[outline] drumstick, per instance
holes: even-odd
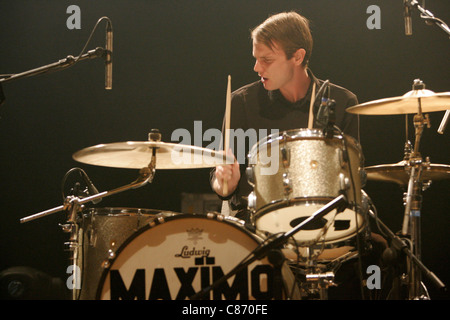
[[[313,84],[311,99],[310,103],[309,118],[308,125],[308,129],[312,129],[313,125],[313,119],[314,117],[313,112],[313,108],[315,101],[315,81]]]
[[[225,154],[226,156],[229,146],[229,132],[230,128],[231,98],[231,77],[232,76],[228,75],[228,82],[226,96],[226,101],[225,122],[225,139],[224,148]],[[223,191],[224,195],[227,195],[228,191],[228,185],[227,180],[223,180]]]

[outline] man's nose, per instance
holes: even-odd
[[[260,63],[259,64],[258,60],[256,60],[254,66],[254,68],[253,68],[255,72],[260,73],[262,70]]]

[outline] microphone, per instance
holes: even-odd
[[[316,112],[316,120],[315,124],[322,129],[324,133],[328,138],[332,136],[333,132],[333,127],[335,123],[335,107],[336,103],[334,99],[330,99],[330,91],[329,80],[326,80],[322,85],[316,97],[317,101],[321,101],[319,105]]]
[[[108,20],[106,30],[106,49],[105,70],[105,89],[110,90],[112,89],[112,64],[113,42],[113,34],[112,25],[111,21]]]
[[[98,189],[97,189],[88,176],[83,170],[81,170],[82,176],[83,179],[87,186],[89,194],[92,196],[93,195],[95,195],[99,193]],[[100,198],[93,200],[92,203],[95,204],[100,203],[98,202],[102,201],[102,198]]]
[[[412,30],[411,11],[410,0],[403,0],[404,10],[404,17],[405,29],[405,33],[407,36],[412,35]]]

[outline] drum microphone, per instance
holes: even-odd
[[[412,35],[412,28],[411,13],[410,0],[403,0],[404,12],[405,33],[407,36]]]
[[[108,20],[106,30],[106,49],[105,70],[105,89],[110,90],[112,89],[112,64],[113,42],[113,34],[112,25],[111,21]]]
[[[316,96],[316,101],[321,101],[317,109],[316,116],[316,125],[323,129],[324,134],[329,138],[333,135],[333,129],[335,122],[335,107],[336,103],[335,100],[329,98],[330,92],[329,80],[326,80],[322,85],[319,90]]]
[[[99,192],[98,190],[92,182],[84,170],[81,170],[82,175],[81,173],[83,179],[87,186],[89,194],[92,196],[98,194],[99,194]],[[102,198],[99,198],[91,201],[93,202],[91,203],[96,204],[102,201]]]

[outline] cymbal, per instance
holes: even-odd
[[[108,144],[101,144],[83,149],[74,153],[73,159],[79,162],[92,165],[117,168],[140,169],[146,167],[150,164],[152,158],[153,150],[156,150],[156,169],[180,169],[203,168],[214,167],[218,165],[233,163],[235,159],[220,152],[195,146],[160,142],[156,141],[146,141],[142,142],[136,141],[128,141]]]
[[[402,161],[395,164],[389,164],[366,167],[365,170],[367,174],[367,178],[370,180],[393,182],[402,185],[407,185],[409,181],[409,174],[408,165],[406,161]],[[422,168],[421,181],[427,181],[429,180],[434,181],[439,180],[450,179],[450,166],[441,164],[422,164]]]
[[[412,90],[402,96],[382,99],[364,103],[350,107],[346,111],[350,113],[366,115],[386,115],[409,114],[415,114],[419,113],[419,100],[420,98],[421,112],[423,113],[440,111],[444,111],[450,108],[450,92],[438,93],[434,93],[433,91],[425,89],[418,90]]]

